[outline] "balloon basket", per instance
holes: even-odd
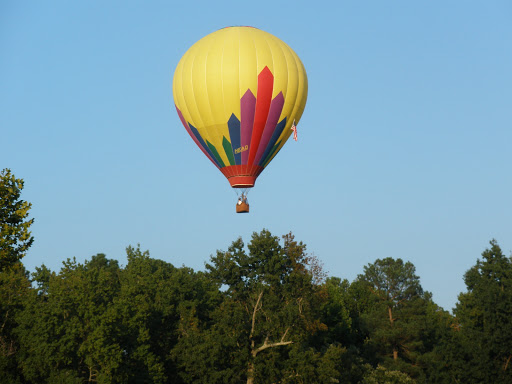
[[[241,203],[236,205],[236,213],[249,213],[249,204],[245,203],[246,202],[241,202]]]

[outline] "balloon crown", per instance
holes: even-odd
[[[232,26],[227,26],[220,29],[223,30],[221,29],[234,28],[239,27],[246,28],[251,28],[258,29],[258,28],[251,26],[238,25],[234,25]]]

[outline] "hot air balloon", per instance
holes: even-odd
[[[237,207],[237,212],[248,212],[247,190],[254,186],[256,179],[281,149],[296,127],[305,108],[308,87],[306,71],[297,54],[286,44],[275,36],[254,27],[228,27],[209,34],[193,45],[181,58],[174,73],[173,84],[174,103],[180,120],[194,142],[227,179],[232,187],[243,191]]]

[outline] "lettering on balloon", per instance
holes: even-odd
[[[248,150],[249,145],[245,145],[245,146],[237,148],[234,151],[234,153],[237,154],[245,151]]]

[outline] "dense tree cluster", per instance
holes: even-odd
[[[495,240],[464,276],[468,292],[461,293],[453,315],[436,305],[430,293],[423,290],[413,264],[400,259],[384,258],[367,265],[354,281],[326,276],[318,260],[307,253],[306,246],[290,233],[279,238],[264,230],[254,233],[248,245],[238,238],[226,249],[211,256],[203,271],[197,271],[152,258],[138,247],[127,247],[127,264],[123,266],[101,253],[82,263],[67,259],[59,271],[51,271],[43,265],[30,274],[20,262],[24,250],[10,243],[10,250],[18,249],[18,254],[4,259],[0,273],[0,383],[212,383],[347,383],[360,384],[467,383],[512,383],[512,260],[504,255]],[[19,226],[26,222],[26,209],[20,215]]]
[[[0,383],[241,383],[512,383],[511,365],[512,337],[512,264],[494,241],[464,278],[469,291],[461,294],[453,316],[432,302],[430,293],[423,291],[413,265],[400,259],[379,259],[365,267],[363,272],[353,283],[333,276],[315,283],[312,266],[304,245],[288,234],[282,240],[265,230],[254,234],[247,248],[240,238],[225,251],[219,251],[211,258],[203,273],[152,258],[138,248],[127,248],[128,261],[126,267],[100,253],[82,264],[72,260],[65,261],[59,272],[50,271],[43,265],[30,275],[19,262],[0,273]]]

